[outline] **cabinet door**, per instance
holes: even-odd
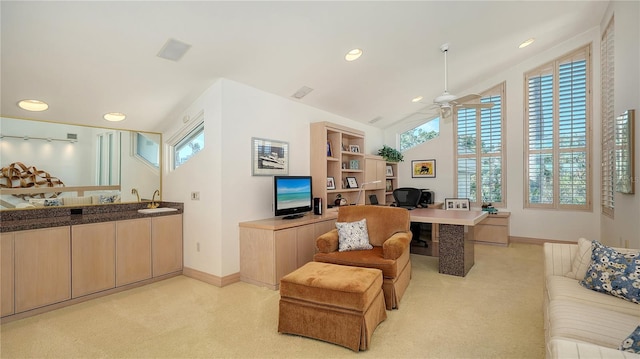
[[[290,228],[287,229],[275,231],[274,236],[275,260],[275,267],[276,271],[275,284],[278,285],[282,277],[291,272],[297,269],[297,236],[298,228]]]
[[[183,262],[183,228],[182,215],[171,215],[152,218],[152,269],[153,277],[175,272],[182,270]]]
[[[72,297],[74,298],[104,290],[115,288],[115,222],[100,223],[72,226]]]
[[[296,268],[298,268],[309,262],[313,261],[313,257],[316,251],[316,244],[315,229],[313,223],[308,225],[302,226],[297,228],[296,239],[297,260],[296,264]]]
[[[71,268],[70,227],[56,227],[43,229],[15,232],[14,248],[15,272],[15,309],[16,313],[59,302],[70,299],[71,295]]]
[[[0,309],[0,316],[10,315],[14,313],[14,233],[0,233],[0,268],[1,272],[0,277],[1,290]]]
[[[119,221],[116,224],[116,286],[120,286],[151,278],[152,274],[151,253],[151,218],[144,218],[142,219]]]

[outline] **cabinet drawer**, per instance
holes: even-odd
[[[494,217],[488,216],[479,224],[481,225],[485,225],[504,226],[508,226],[508,221],[509,221],[508,217]]]

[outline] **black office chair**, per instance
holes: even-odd
[[[422,194],[422,190],[415,188],[404,187],[393,190],[393,195],[395,203],[393,205],[410,210],[414,209],[418,207],[420,203]],[[419,238],[422,228],[421,223],[415,222],[411,222],[410,227],[411,231],[413,235],[412,240],[420,243],[424,243],[424,246],[427,247],[427,242]]]
[[[420,202],[422,191],[416,188],[402,187],[403,188],[398,188],[393,191],[393,195],[395,203],[395,206],[411,210],[417,208]]]

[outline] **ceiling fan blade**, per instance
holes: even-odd
[[[456,104],[463,104],[467,102],[473,101],[481,98],[481,95],[477,94],[469,94],[455,99],[450,102],[454,102]]]
[[[491,108],[495,105],[492,103],[464,103],[457,106],[467,108],[474,108],[478,109],[485,108]]]

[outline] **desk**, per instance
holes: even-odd
[[[467,226],[474,226],[480,222],[488,216],[488,212],[476,211],[455,211],[439,209],[426,208],[426,209],[419,208],[410,211],[411,221],[416,222],[438,224],[439,228],[439,273],[461,276],[464,278],[474,263],[474,254],[473,231],[465,230]]]

